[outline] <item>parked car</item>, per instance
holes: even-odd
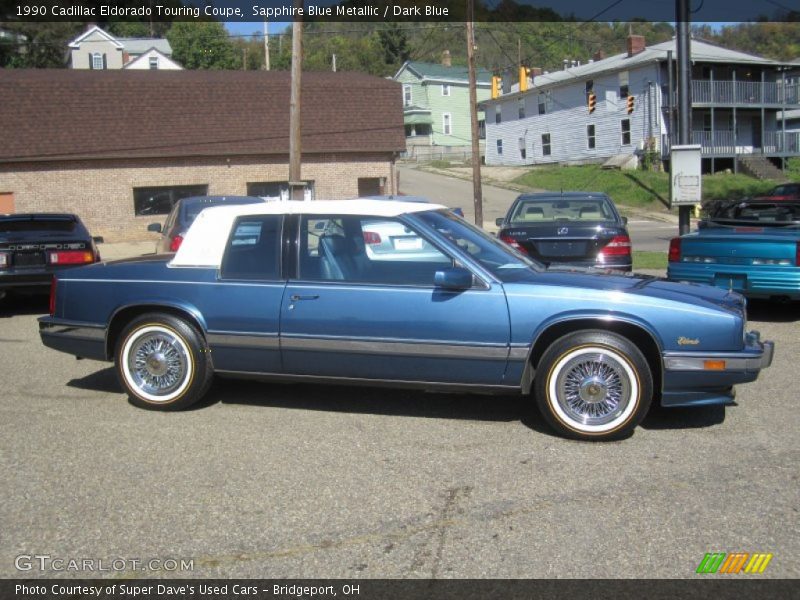
[[[50,213],[0,214],[0,299],[10,290],[26,293],[46,293],[51,285],[53,274],[75,266],[93,263],[101,260],[96,244],[103,240],[99,237],[93,238],[77,215]]]
[[[700,222],[697,231],[671,239],[667,277],[671,280],[702,283],[737,291],[749,297],[788,300],[800,300],[800,201],[771,201],[755,199],[741,201],[721,202],[707,208],[708,216]]]
[[[152,256],[86,267],[63,274],[52,288],[51,314],[38,322],[44,345],[80,357],[115,362],[117,375],[135,405],[164,410],[187,408],[205,396],[214,374],[276,381],[384,385],[455,391],[532,394],[546,420],[561,434],[581,439],[604,440],[628,435],[645,415],[654,398],[666,407],[732,403],[734,385],[754,381],[772,359],[773,344],[746,330],[745,300],[740,294],[707,286],[691,286],[617,272],[549,271],[443,207],[429,204],[376,201],[316,201],[221,207],[205,210],[195,221],[175,257]],[[402,224],[439,251],[439,261],[373,260],[365,253],[364,226],[379,221]],[[336,222],[340,230],[319,235],[319,222]]]
[[[496,219],[499,239],[521,252],[530,256],[548,266],[589,267],[611,268],[629,272],[632,267],[631,241],[627,229],[627,218],[620,216],[612,200],[605,194],[593,192],[564,192],[560,193],[541,193],[520,195],[511,206],[505,217]]]
[[[800,183],[786,183],[775,187],[767,194],[764,196],[758,197],[759,200],[776,201],[793,200],[800,201]]]
[[[262,203],[266,201],[264,198],[252,196],[194,196],[184,198],[176,201],[163,226],[159,223],[151,223],[147,229],[151,232],[160,233],[161,236],[156,244],[156,254],[177,252],[191,224],[201,211],[212,206],[250,204]]]

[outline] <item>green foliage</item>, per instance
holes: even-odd
[[[12,68],[63,68],[67,65],[68,51],[67,43],[79,35],[85,26],[81,23],[73,22],[27,22],[13,23],[3,23],[3,28],[15,34],[25,36],[25,41],[19,41],[14,48],[7,46],[0,50],[0,66]]]
[[[708,26],[696,29],[696,35],[727,48],[738,50],[778,60],[792,60],[800,56],[800,24],[795,17],[795,22],[773,22],[739,23],[724,26],[717,32],[712,31]]]
[[[647,171],[630,171],[606,170],[594,165],[571,167],[537,167],[516,179],[515,183],[530,187],[551,190],[596,191],[607,193],[617,204],[623,206],[658,208],[668,206],[669,196],[669,174]],[[703,202],[724,199],[736,199],[765,193],[773,186],[773,182],[763,181],[741,174],[718,173],[703,176]]]
[[[167,37],[173,49],[173,58],[187,69],[232,69],[241,65],[234,53],[234,47],[222,23],[216,22],[175,22],[167,33]]]
[[[787,163],[786,170],[787,179],[794,181],[800,181],[800,157],[793,157],[788,159]]]

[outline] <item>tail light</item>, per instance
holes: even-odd
[[[365,231],[363,233],[363,237],[365,244],[369,245],[373,245],[380,244],[382,240],[379,234],[375,232]]]
[[[10,253],[4,252],[0,252],[0,269],[4,269],[9,267],[10,265]]]
[[[507,234],[501,234],[499,237],[500,240],[523,254],[529,254],[526,250],[516,239],[511,236]]]
[[[50,316],[55,316],[56,298],[57,278],[53,277],[51,281],[49,300],[49,312]]]
[[[795,263],[796,266],[800,266],[800,242],[797,242],[796,250]]]
[[[169,247],[171,252],[177,252],[181,245],[184,238],[181,234],[177,234],[171,238],[170,245]]]
[[[598,256],[599,259],[615,256],[631,256],[631,243],[630,238],[626,235],[620,235],[612,238],[608,244],[601,250]]]
[[[64,251],[52,251],[48,253],[48,263],[55,265],[70,265],[87,264],[95,262],[95,253],[90,250],[68,250]]]
[[[670,241],[668,257],[668,262],[681,262],[681,238],[672,238]]]

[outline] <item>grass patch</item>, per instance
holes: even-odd
[[[646,208],[660,208],[668,206],[669,190],[669,174],[634,170],[626,171],[601,169],[599,165],[586,165],[567,167],[538,167],[517,178],[513,182],[530,187],[558,191],[597,191],[607,193],[617,205]],[[703,176],[703,202],[721,199],[737,199],[765,193],[774,186],[775,182],[763,181],[741,174],[717,173]],[[797,168],[796,178],[800,180],[800,160],[791,167]]]
[[[441,169],[449,168],[452,166],[449,160],[440,160],[436,159],[438,160],[433,160],[428,163],[430,167]]]
[[[632,254],[633,270],[646,269],[667,269],[667,255],[665,252],[645,251],[638,251],[634,250]]]

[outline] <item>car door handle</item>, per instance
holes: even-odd
[[[294,302],[302,300],[315,300],[319,298],[319,295],[299,295],[295,294],[291,296],[290,297],[290,301]]]

